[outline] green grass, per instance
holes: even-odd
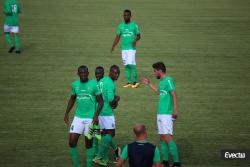
[[[76,78],[76,70],[79,65],[86,64],[91,71],[91,79],[96,65],[103,65],[107,72],[110,65],[117,64],[124,70],[121,62],[119,46],[113,54],[109,52],[115,35],[116,27],[122,19],[122,12],[126,7],[132,10],[133,18],[141,27],[142,39],[138,44],[137,59],[138,75],[151,77],[154,82],[158,82],[153,78],[151,64],[160,60],[166,63],[169,74],[175,79],[178,97],[178,105],[180,116],[175,125],[175,139],[179,147],[182,162],[184,167],[235,166],[249,166],[250,161],[220,161],[220,149],[250,149],[250,116],[249,112],[250,102],[250,65],[250,1],[244,0],[131,0],[124,1],[118,0],[45,0],[41,1],[21,0],[23,14],[21,16],[21,44],[23,53],[19,56],[7,53],[8,47],[2,35],[0,42],[0,166],[8,167],[25,167],[29,166],[50,167],[70,166],[71,162],[68,153],[68,128],[63,121],[63,116],[71,90],[71,82]],[[123,89],[122,85],[126,82],[123,73],[117,83],[117,92],[122,98],[116,113],[117,125],[116,141],[121,147],[134,139],[131,129],[133,125],[138,122],[146,124],[151,142],[159,145],[159,140],[156,129],[156,118],[157,97],[152,91],[143,86],[138,89]],[[83,141],[81,138],[79,145],[82,165],[85,155]],[[3,10],[3,0],[1,0],[1,11]],[[3,16],[1,12],[0,21],[3,22]]]

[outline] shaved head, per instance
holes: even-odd
[[[134,132],[137,137],[138,137],[142,135],[146,134],[146,129],[145,125],[141,124],[136,124],[133,129]]]

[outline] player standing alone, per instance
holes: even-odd
[[[173,157],[174,162],[173,167],[178,167],[180,166],[180,162],[179,157],[177,146],[173,139],[173,122],[177,117],[177,102],[174,82],[172,78],[166,74],[166,68],[163,62],[158,62],[152,65],[152,66],[154,70],[154,74],[157,79],[160,79],[160,82],[158,88],[154,85],[152,85],[149,79],[144,77],[141,78],[142,83],[143,83],[150,87],[153,91],[159,95],[158,109],[157,116],[157,120],[158,132],[160,136],[162,152],[163,152],[163,163],[164,167],[169,167],[168,158],[168,152],[171,152],[170,153]]]
[[[21,53],[20,48],[19,29],[19,19],[18,14],[21,12],[19,2],[18,4],[17,0],[5,0],[4,9],[5,17],[4,26],[4,30],[5,38],[7,42],[10,46],[9,53],[13,52],[16,48],[16,53],[19,54]],[[14,40],[15,44],[13,43],[10,35],[13,34],[14,36]]]
[[[135,22],[131,21],[131,11],[129,10],[125,10],[123,14],[124,18],[124,22],[120,23],[117,30],[117,34],[112,46],[111,51],[112,52],[113,52],[115,47],[119,42],[119,41],[122,36],[122,57],[123,63],[125,66],[125,75],[127,79],[128,83],[122,87],[127,87],[136,88],[139,86],[137,73],[136,66],[135,53],[136,55],[136,45],[137,41],[141,39],[140,32],[138,26]]]

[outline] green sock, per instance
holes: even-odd
[[[130,65],[126,65],[125,68],[125,75],[128,81],[128,83],[132,83],[131,78],[131,70]]]
[[[70,147],[70,150],[69,150],[73,163],[73,167],[80,167],[79,161],[78,160],[78,156],[77,147]]]
[[[18,34],[16,34],[15,33],[14,38],[16,49],[18,52],[20,49],[20,40]]]
[[[168,161],[168,154],[169,150],[168,145],[166,142],[167,141],[162,141],[161,144],[161,146],[163,158],[164,161]]]
[[[93,147],[88,149],[87,148],[86,161],[86,167],[92,167],[92,160],[94,156],[94,148]]]
[[[94,138],[93,137],[93,142],[94,154],[97,154],[98,152],[98,139]]]
[[[12,48],[14,45],[12,41],[9,33],[5,33],[5,38],[8,44],[9,44]]]
[[[130,65],[131,69],[132,79],[133,77],[132,82],[138,82],[138,77],[136,67],[136,65]]]
[[[105,160],[108,160],[108,152],[109,148],[112,138],[112,136],[108,134],[106,135],[104,135],[101,140],[100,145],[99,151],[98,153],[98,157],[99,157]]]
[[[178,152],[177,146],[173,140],[171,140],[169,144],[169,147],[170,153],[173,157],[174,162],[180,162]]]
[[[110,145],[114,151],[115,150],[117,149],[117,146],[113,138],[112,139]]]

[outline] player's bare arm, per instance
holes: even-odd
[[[132,44],[135,48],[137,41],[139,41],[141,39],[141,35],[139,34],[138,34]]]
[[[176,92],[174,91],[172,91],[171,94],[173,98],[174,110],[173,114],[172,115],[173,118],[176,119],[177,119],[178,114],[177,109],[177,103]]]
[[[98,104],[97,109],[95,113],[95,115],[92,122],[94,123],[92,124],[97,124],[98,122],[98,117],[102,109],[103,105],[103,99],[101,95],[97,95],[96,98]]]
[[[118,163],[117,161],[116,167],[123,167],[125,163],[125,161],[123,159],[119,158]]]
[[[119,99],[120,101],[120,96],[116,95],[115,96],[114,100],[110,102],[110,107],[111,105],[112,109],[115,109],[118,105]]]
[[[116,36],[111,49],[111,52],[113,52],[115,47],[119,42],[121,35],[116,35]]]
[[[140,77],[140,79],[141,83],[146,85],[150,87],[156,94],[159,94],[157,87],[155,85],[151,84],[151,82],[148,78],[144,77]]]
[[[64,117],[64,122],[67,124],[69,124],[69,115],[68,115],[74,105],[76,99],[76,95],[71,95],[70,99],[69,99],[66,111]]]

